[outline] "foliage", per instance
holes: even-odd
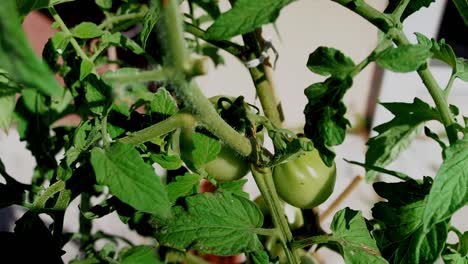
[[[379,28],[384,35],[374,51],[358,64],[333,47],[320,47],[310,54],[306,66],[312,73],[327,77],[324,81],[312,84],[303,90],[308,102],[304,107],[304,133],[297,134],[280,126],[268,60],[248,68],[262,105],[262,111],[246,102],[240,93],[237,98],[219,96],[215,108],[197,86],[194,77],[204,74],[204,57],[209,57],[216,65],[224,63],[220,50],[225,50],[244,62],[255,59],[267,43],[261,33],[262,26],[275,21],[293,0],[231,0],[232,8],[222,13],[218,1],[203,0],[181,1],[170,0],[128,1],[107,0],[85,1],[61,0],[3,0],[0,10],[0,128],[6,132],[14,122],[21,139],[36,161],[33,180],[27,184],[18,182],[0,160],[0,209],[15,205],[26,211],[16,222],[13,232],[0,232],[3,258],[20,262],[61,263],[65,243],[78,242],[81,254],[71,263],[206,263],[199,256],[206,254],[229,256],[245,253],[248,263],[295,263],[308,259],[300,248],[315,249],[326,246],[342,255],[346,263],[432,263],[441,258],[446,263],[466,263],[468,259],[468,234],[451,225],[451,217],[468,203],[468,118],[447,102],[454,80],[468,81],[468,61],[457,56],[448,43],[416,33],[418,43],[410,43],[404,34],[401,22],[421,8],[429,6],[434,0],[391,0],[384,12],[379,12],[361,0],[331,0],[360,15]],[[276,190],[291,190],[284,179],[292,178],[300,182],[299,170],[289,170],[272,178],[276,166],[287,166],[307,159],[333,166],[335,157],[334,147],[344,142],[350,122],[345,117],[347,107],[342,100],[353,84],[353,78],[371,62],[394,72],[417,72],[435,102],[434,107],[416,97],[412,102],[387,102],[381,104],[395,116],[391,120],[374,128],[378,134],[369,139],[365,162],[350,161],[367,169],[367,179],[384,200],[373,205],[372,219],[365,219],[361,212],[346,208],[335,214],[329,235],[323,231],[315,214],[310,210],[297,210],[297,224],[289,224]],[[436,133],[425,126],[424,134],[441,147],[443,161],[436,175],[418,181],[403,173],[385,168],[404,151],[429,121],[443,124],[446,134]],[[58,31],[47,42],[40,61],[29,45],[21,28],[22,19],[32,11],[40,9],[50,14]],[[219,160],[235,167],[239,160],[250,169],[267,208],[259,208],[243,190],[246,179],[219,182],[205,169],[208,163]],[[125,239],[93,229],[93,221],[111,213],[117,214],[122,223],[150,241],[149,245],[134,245]],[[428,61],[432,59],[439,60],[452,68],[451,78],[445,89],[441,88],[430,72]],[[72,234],[63,229],[65,211],[78,196],[80,200],[79,231]],[[193,146],[188,155],[181,155],[180,130],[196,128],[190,139]],[[92,20],[69,21],[62,6],[82,15],[92,10],[102,15]],[[398,183],[374,182],[378,172],[398,177]],[[468,16],[466,0],[453,0],[465,23]],[[212,192],[201,193],[199,185],[208,180],[214,187]],[[63,119],[73,115],[80,117],[80,124],[64,124]],[[454,244],[446,243],[449,232],[455,233],[459,240]],[[179,5],[188,5],[188,12],[181,15]],[[46,213],[53,223],[48,226],[42,218]],[[237,35],[242,37],[242,44],[230,40]],[[166,173],[155,173],[154,166],[162,167]],[[328,196],[333,187],[331,183],[322,195]],[[272,149],[266,148],[267,137],[273,144]],[[96,241],[104,241],[104,247],[96,247]],[[321,154],[310,159],[310,151]],[[229,160],[222,154],[227,151],[231,154]],[[59,84],[53,74],[64,80]],[[272,248],[271,241],[280,245]],[[302,195],[289,192],[296,198]]]

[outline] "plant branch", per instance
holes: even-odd
[[[283,249],[287,258],[289,263],[299,263],[298,257],[289,247],[289,245],[292,241],[293,237],[291,232],[286,218],[284,214],[284,209],[278,197],[273,181],[272,176],[272,172],[270,168],[259,168],[252,165],[251,170],[255,181],[271,213],[273,222],[276,229],[279,230],[279,237],[282,243]]]
[[[406,8],[410,2],[412,0],[403,0],[399,2],[397,7],[395,9],[392,14],[396,20],[400,21],[403,14]]]
[[[239,58],[241,58],[242,54],[245,52],[245,48],[242,46],[232,42],[223,40],[223,41],[210,40],[205,38],[204,36],[205,32],[204,30],[194,25],[187,22],[185,22],[185,31],[190,34],[196,37],[197,38],[201,39],[210,44],[222,49],[231,54]]]
[[[73,35],[63,21],[52,5],[48,9],[53,18],[57,23],[62,31],[70,38],[70,42],[74,48],[75,50],[82,60],[86,60],[91,61],[88,57],[84,52],[76,40],[73,36]]]
[[[164,135],[178,128],[185,127],[193,126],[195,122],[195,117],[190,113],[185,111],[181,111],[176,114],[164,120],[153,125],[138,131],[130,134],[118,140],[119,142],[129,144],[138,145]]]
[[[167,67],[167,68],[146,71],[128,72],[111,72],[101,76],[106,82],[116,82],[120,84],[137,82],[160,81],[171,79],[175,75],[175,71],[172,69]]]
[[[337,3],[349,9],[358,14],[364,18],[378,28],[385,32],[386,32],[395,26],[395,23],[389,15],[382,13],[368,4],[363,0],[330,0]]]
[[[319,236],[315,236],[300,240],[292,242],[291,245],[291,247],[295,249],[302,248],[309,246],[311,246],[315,244],[319,244],[326,243],[330,241],[330,237],[327,235],[323,235]]]
[[[266,59],[263,63],[256,67],[248,68],[253,82],[265,116],[269,118],[275,126],[280,127],[282,126],[282,114],[280,111],[281,108],[279,103],[277,103],[274,90],[274,82],[272,76],[272,71],[270,63]],[[248,60],[257,58],[261,52],[261,48],[260,43],[263,47],[264,41],[258,32],[256,33],[249,33],[242,35],[245,44],[250,51],[250,55],[246,57]]]
[[[98,25],[98,28],[103,29],[105,29],[112,28],[113,24],[128,20],[134,20],[132,19],[138,20],[143,19],[145,16],[147,12],[146,10],[145,12],[133,13],[126,14],[115,16],[111,16],[106,18],[102,23]]]
[[[353,11],[369,21],[385,33],[389,33],[390,30],[394,41],[398,46],[411,44],[399,27],[402,23],[395,22],[387,15],[380,12],[364,2],[363,0],[330,0],[342,5]],[[444,124],[450,143],[453,144],[457,139],[457,134],[455,126],[456,124],[453,119],[447,101],[445,100],[443,92],[437,82],[428,68],[427,64],[424,64],[417,72],[432,97],[441,116],[442,122]]]
[[[175,84],[175,91],[189,109],[196,117],[196,119],[205,125],[207,129],[241,155],[248,156],[252,153],[252,146],[249,140],[237,132],[220,117],[210,102],[203,94],[197,85],[189,79],[193,76],[190,62],[187,53],[178,6],[175,0],[160,0],[163,22],[164,40],[167,56],[166,63],[175,68],[176,73],[174,77],[171,81]]]

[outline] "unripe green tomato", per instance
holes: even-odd
[[[250,167],[248,162],[239,155],[227,145],[222,144],[221,149],[216,159],[204,165],[204,170],[215,179],[219,181],[230,181],[240,179],[248,173]],[[195,127],[190,128],[182,128],[180,136],[180,150],[182,159],[188,163],[193,163],[192,152],[194,148],[192,137],[195,132]],[[192,164],[187,164],[188,166],[193,168]]]
[[[285,163],[276,166],[273,171],[273,178],[277,192],[284,201],[296,207],[303,208],[312,208],[317,206],[324,202],[329,197],[333,191],[336,177],[336,168],[334,163],[331,167],[326,166],[321,159],[317,150],[313,150],[295,160]]]

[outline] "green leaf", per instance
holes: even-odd
[[[177,105],[174,99],[170,93],[164,88],[159,88],[156,93],[155,93],[153,98],[150,103],[150,107],[151,111],[165,116],[170,116],[176,113],[177,111]]]
[[[198,192],[198,188],[200,181],[203,178],[198,174],[194,174],[186,173],[182,176],[176,176],[175,181],[168,184],[167,188],[169,199],[174,204],[178,198],[188,196],[194,194]]]
[[[335,155],[331,147],[340,144],[344,141],[347,126],[349,125],[349,121],[345,117],[346,107],[342,101],[344,94],[352,85],[352,80],[350,77],[340,78],[333,76],[321,83],[316,83],[306,88],[304,92],[308,100],[304,110],[305,118],[305,123],[304,132],[307,138],[311,139],[319,152],[324,162],[327,166],[331,166]]]
[[[267,127],[269,137],[272,139],[275,151],[274,157],[272,159],[267,165],[268,167],[272,167],[277,165],[283,163],[296,159],[303,155],[307,152],[314,150],[314,145],[312,141],[306,138],[299,137],[294,133],[286,129],[282,129],[274,127]]]
[[[424,229],[428,230],[438,223],[444,221],[452,216],[456,211],[464,206],[468,204],[468,139],[465,138],[464,140],[460,140],[446,149],[445,154],[446,157],[435,177],[434,182],[428,197],[423,219],[424,219]]]
[[[310,54],[307,63],[307,67],[313,72],[325,76],[331,75],[334,76],[345,76],[353,70],[355,65],[353,61],[342,53],[342,52],[333,48],[323,47],[318,47],[314,52]]]
[[[408,17],[423,7],[428,7],[432,3],[436,1],[434,0],[411,0],[404,11],[401,18],[401,21],[403,21]],[[386,13],[390,13],[394,11],[397,6],[402,0],[390,0],[388,5],[384,12]]]
[[[83,22],[71,29],[71,33],[72,33],[74,37],[78,38],[87,39],[96,38],[102,36],[104,33],[97,25],[91,22]]]
[[[17,5],[20,15],[24,16],[28,14],[30,12],[35,10],[44,8],[62,3],[74,1],[76,0],[16,0]]]
[[[102,137],[101,130],[101,125],[99,124],[92,125],[90,120],[86,120],[88,121],[81,122],[79,126],[75,129],[73,137],[73,144],[70,148],[66,150],[65,155],[66,166],[71,166],[78,158],[80,154],[87,150],[94,144]]]
[[[466,82],[468,82],[468,60],[467,60],[463,58],[457,58],[456,65],[456,76]]]
[[[107,32],[105,32],[101,39],[103,43],[102,45],[112,45],[126,49],[127,49],[138,55],[144,54],[144,49],[137,43],[131,39],[123,35],[119,32],[118,32],[111,34]]]
[[[16,83],[14,82],[8,74],[1,69],[0,70],[0,97],[7,96],[15,95],[16,93],[21,91],[22,88]]]
[[[232,9],[225,13],[221,14],[207,30],[205,35],[208,39],[219,40],[228,39],[237,35],[248,33],[253,31],[264,24],[274,22],[278,17],[281,9],[295,0],[258,0],[254,1],[248,0],[237,0]]]
[[[96,4],[100,7],[105,10],[111,9],[112,7],[112,0],[95,0]]]
[[[148,38],[153,30],[154,27],[159,20],[161,15],[160,12],[160,7],[157,1],[153,0],[151,1],[150,2],[150,7],[145,16],[143,20],[143,28],[140,34],[140,39],[143,49],[146,49],[146,45],[148,40]]]
[[[457,9],[464,22],[467,27],[468,25],[468,1],[466,0],[452,0],[452,1]]]
[[[63,90],[58,84],[48,67],[39,60],[29,45],[29,43],[21,27],[21,23],[14,0],[4,0],[0,9],[0,68],[8,73],[12,80],[16,83],[29,88],[36,89],[46,95],[54,96],[58,97],[62,95]]]
[[[221,144],[218,140],[206,135],[201,133],[195,132],[192,137],[193,143],[194,148],[192,152],[193,162],[194,167],[199,169],[203,167],[207,163],[213,160],[215,160],[221,149]]]
[[[221,256],[229,256],[256,251],[262,250],[263,247],[255,232],[257,228],[261,227],[263,223],[263,217],[260,210],[253,202],[247,199],[233,195],[229,192],[217,193],[204,193],[191,196],[186,198],[186,210],[181,207],[175,207],[174,212],[175,216],[164,224],[161,231],[158,232],[156,237],[161,244],[170,247],[182,250],[192,249],[204,253],[213,254]]]
[[[360,212],[346,208],[336,213],[332,221],[331,226],[332,234],[329,240],[335,243],[339,247],[340,252],[343,256],[346,263],[389,263],[383,258],[382,258],[375,242],[368,231],[365,220]]]
[[[100,184],[108,186],[111,193],[124,202],[141,211],[151,213],[160,218],[168,218],[171,214],[170,208],[171,204],[169,200],[168,195],[163,185],[151,166],[145,163],[133,146],[120,143],[116,143],[104,150],[99,148],[94,148],[91,152],[91,163],[95,173],[97,182]]]
[[[103,115],[111,105],[112,100],[111,87],[109,86],[103,81],[93,74],[88,76],[85,80],[85,97],[89,107],[90,111],[97,115]]]
[[[405,45],[397,47],[390,47],[385,50],[378,56],[376,60],[377,64],[386,69],[396,72],[400,72],[404,73],[418,70],[431,56],[432,54],[429,47],[423,45],[417,44],[419,45]]]
[[[9,95],[7,96],[1,96],[0,99],[0,129],[1,129],[7,133],[11,123],[14,110],[15,109],[16,101],[15,95]]]
[[[248,193],[244,191],[243,190],[244,185],[247,183],[247,179],[239,179],[241,180],[237,180],[225,182],[220,183],[217,190],[221,191],[225,191],[230,192],[236,195],[240,196],[244,198],[249,199],[249,193]]]
[[[182,166],[183,162],[180,157],[179,155],[170,155],[161,153],[159,154],[154,154],[150,156],[152,160],[160,165],[164,168],[170,170],[174,170],[178,169]]]
[[[439,116],[438,111],[416,97],[412,103],[383,103],[382,105],[396,117],[391,120],[374,128],[374,130],[380,134],[373,137],[367,142],[368,148],[366,153],[365,164],[373,165],[380,167],[384,167],[396,159],[400,153],[406,149],[418,133],[420,129],[426,121],[433,120],[439,120]],[[366,176],[367,181],[372,181],[378,173],[368,169]]]
[[[81,61],[80,68],[80,73],[79,80],[81,81],[86,77],[93,71],[95,66],[94,65],[93,61],[92,61],[88,59],[84,59]]]
[[[143,246],[137,246],[130,248],[132,249],[127,250],[122,254],[120,264],[158,264],[163,263],[158,260],[156,253],[156,249],[150,246],[146,246],[142,245]]]
[[[266,251],[262,250],[263,251],[255,251],[248,254],[249,259],[254,263],[252,264],[270,264],[269,257],[268,253]]]
[[[423,215],[425,207],[425,199],[431,187],[432,179],[426,176],[423,181],[409,180],[404,182],[392,183],[379,182],[374,184],[374,189],[381,197],[386,199],[389,202],[380,202],[376,204],[372,210],[372,214],[377,223],[378,229],[374,231],[374,235],[384,256],[393,263],[433,263],[439,256],[444,247],[447,236],[447,223],[441,223],[425,233],[423,229]]]
[[[63,53],[66,49],[68,45],[71,37],[64,32],[60,31],[55,33],[47,42],[42,52],[42,56],[44,60],[48,65],[53,70],[57,71],[59,67],[57,65],[58,59]]]

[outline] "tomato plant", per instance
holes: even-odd
[[[276,166],[273,171],[273,178],[277,192],[282,199],[292,205],[301,208],[313,208],[324,202],[332,193],[334,188],[336,177],[336,169],[335,164],[329,167],[323,163],[318,152],[315,150],[306,154],[295,160]]]
[[[295,0],[232,0],[230,9],[222,13],[218,1],[194,0],[106,0],[84,1],[62,0],[3,0],[0,9],[0,129],[7,130],[15,123],[20,139],[36,160],[31,182],[20,182],[0,159],[0,208],[21,207],[25,214],[15,218],[15,226],[1,231],[2,258],[20,263],[62,263],[64,250],[74,246],[78,252],[71,263],[206,263],[202,256],[244,256],[247,263],[318,263],[306,253],[326,247],[339,253],[346,263],[433,263],[441,258],[446,263],[467,263],[467,232],[451,223],[452,216],[468,203],[468,117],[448,101],[455,81],[468,82],[468,61],[458,56],[447,42],[416,33],[416,41],[410,41],[404,30],[404,19],[435,1],[390,0],[386,10],[380,11],[362,0],[329,0],[357,14],[379,29],[381,36],[374,50],[357,63],[336,48],[319,46],[309,56],[305,67],[326,79],[306,87],[281,87],[277,89],[304,89],[305,98],[303,135],[283,128],[283,114],[274,90],[272,53],[277,53],[273,42],[264,38],[262,26],[275,22],[285,6],[294,5]],[[322,227],[316,207],[330,196],[336,178],[334,148],[344,142],[350,124],[345,115],[347,110],[343,98],[353,85],[353,79],[372,62],[392,72],[417,74],[433,100],[434,106],[417,97],[411,102],[390,102],[381,104],[394,115],[393,119],[374,128],[377,134],[368,140],[364,162],[348,161],[366,169],[366,178],[382,201],[373,205],[371,218],[365,218],[361,212],[346,207],[335,213],[328,232]],[[197,77],[206,74],[206,60],[220,65],[226,52],[241,62],[254,86],[260,107],[245,101],[244,94],[208,99],[199,87]],[[427,137],[440,147],[443,160],[436,174],[416,179],[402,172],[386,168],[417,136]],[[21,27],[24,17],[38,10],[47,15],[56,31],[44,47],[41,60],[33,52]],[[111,213],[149,244],[135,245],[124,237],[103,232],[95,222]],[[444,89],[431,72],[430,59],[440,60],[453,70]],[[243,176],[249,169],[263,200],[263,208],[255,204],[243,188],[247,181]],[[465,24],[468,20],[466,0],[452,0]],[[295,220],[288,223],[284,203],[280,198],[295,206]],[[424,136],[419,130],[429,122],[438,123],[446,130],[442,133],[424,127]],[[199,184],[208,180],[215,186],[213,192],[200,192]],[[396,177],[396,182],[378,182],[377,172]],[[63,122],[70,117],[80,120],[76,123]],[[74,207],[80,214],[64,214]],[[451,231],[458,239],[446,241]],[[165,172],[156,174],[155,165]]]

